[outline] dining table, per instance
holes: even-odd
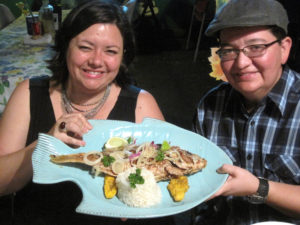
[[[26,16],[21,15],[9,25],[0,31],[0,116],[3,111],[11,95],[18,84],[24,80],[35,77],[47,76],[51,76],[51,72],[47,67],[47,60],[51,59],[54,54],[52,47],[54,43],[52,36],[49,40],[49,36],[45,39],[44,35],[41,37],[42,41],[37,41],[31,40],[31,36],[27,35],[26,20]],[[65,17],[70,10],[63,10],[62,16]]]

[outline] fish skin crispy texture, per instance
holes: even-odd
[[[154,163],[143,166],[147,169],[153,172],[156,181],[168,180],[172,178],[178,177],[180,176],[193,174],[201,170],[206,167],[207,161],[203,158],[196,154],[193,154],[185,150],[181,149],[177,146],[173,146],[167,151],[165,152],[166,156],[170,150],[175,150],[179,152],[181,159],[172,161],[165,159],[161,161],[155,161]],[[84,157],[85,153],[76,153],[78,154],[60,155],[50,155],[50,160],[54,163],[60,164],[69,163],[78,163],[85,164]],[[112,170],[112,166],[105,167],[101,161],[97,163],[97,167],[101,169],[99,170],[104,174],[116,177],[117,175]],[[138,167],[134,163],[127,160],[124,166],[124,170],[133,167]],[[89,160],[94,160],[100,156],[94,153],[89,155]],[[172,157],[171,153],[168,157]]]

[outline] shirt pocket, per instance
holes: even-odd
[[[267,177],[272,180],[292,184],[300,184],[300,155],[276,154],[267,154],[265,160],[264,166],[266,170],[266,177]]]

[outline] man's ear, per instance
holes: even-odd
[[[290,51],[292,44],[292,39],[288,36],[284,38],[281,42],[281,64],[283,65],[287,62],[290,52]]]

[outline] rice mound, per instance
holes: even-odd
[[[131,188],[129,183],[128,176],[132,173],[136,173],[136,169],[137,168],[133,167],[119,174],[116,179],[116,183],[118,190],[117,196],[121,201],[130,206],[144,208],[153,206],[160,203],[162,196],[161,190],[159,186],[156,181],[152,172],[146,169],[141,169],[141,175],[145,180],[144,184],[137,184],[135,188]]]

